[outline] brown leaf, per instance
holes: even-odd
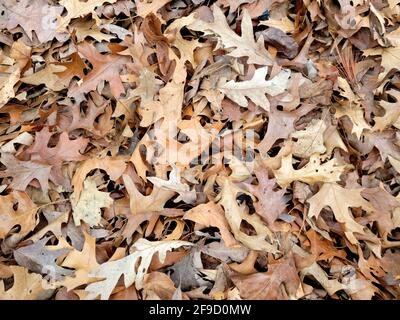
[[[183,218],[188,219],[205,226],[206,228],[211,226],[216,227],[220,230],[222,239],[228,247],[237,245],[237,242],[234,238],[230,232],[228,223],[225,218],[223,209],[218,205],[212,202],[207,202],[209,203],[199,205],[187,212],[185,214]]]
[[[105,80],[109,82],[112,94],[117,98],[119,98],[121,94],[126,93],[120,78],[120,72],[122,68],[130,59],[125,56],[113,53],[105,55],[100,54],[94,46],[86,41],[77,46],[78,53],[85,58],[89,60],[93,67],[91,71],[87,75],[82,78],[82,85],[76,84],[70,87],[68,91],[68,96],[74,97],[78,95],[83,94],[96,89],[100,81]]]
[[[35,205],[26,193],[18,191],[15,191],[7,195],[0,196],[0,239],[4,239],[12,229],[15,226],[19,225],[21,229],[20,229],[19,233],[24,236],[30,231],[34,229],[36,225],[36,218],[37,208]]]
[[[233,282],[239,289],[240,295],[243,299],[264,300],[279,300],[283,299],[296,298],[301,284],[297,271],[293,257],[289,256],[270,264],[268,272],[260,272],[249,275],[241,275],[233,272],[230,277]]]
[[[60,40],[64,38],[57,34],[56,27],[57,27],[56,20],[57,16],[61,15],[63,10],[62,6],[50,6],[46,0],[39,0],[33,3],[28,0],[5,0],[0,6],[0,10],[3,10],[4,14],[0,17],[0,28],[13,29],[19,25],[24,29],[30,40],[34,40],[33,31],[41,44],[51,40],[55,37]]]
[[[261,34],[264,38],[266,42],[271,44],[277,48],[278,52],[280,52],[288,58],[291,59],[295,58],[298,52],[299,48],[298,44],[293,40],[293,38],[285,34],[282,30],[272,27],[271,27],[266,30],[261,32]]]
[[[43,163],[36,161],[21,161],[16,158],[11,154],[7,153],[2,153],[0,160],[7,168],[6,170],[0,172],[0,176],[5,177],[13,177],[13,180],[10,185],[15,190],[25,191],[28,185],[35,179],[39,182],[42,189],[45,194],[48,190],[48,182],[50,175],[52,166],[48,164]]]

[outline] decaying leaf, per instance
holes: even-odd
[[[79,200],[75,201],[75,195],[73,194],[71,198],[74,204],[72,206],[74,221],[76,225],[80,225],[81,220],[85,222],[90,226],[95,226],[99,224],[101,220],[101,208],[107,208],[114,202],[107,192],[102,192],[98,191],[96,184],[93,180],[87,178],[84,182],[84,187],[82,192],[80,195]]]
[[[46,300],[52,295],[54,290],[48,289],[43,288],[44,279],[39,274],[33,273],[29,273],[28,270],[23,267],[15,266],[10,266],[13,273],[14,280],[14,284],[10,289],[6,290],[4,288],[4,280],[0,285],[0,300]]]
[[[198,20],[189,25],[190,29],[203,32],[207,35],[214,34],[218,35],[219,46],[225,49],[236,48],[228,54],[234,57],[249,57],[249,63],[253,63],[263,65],[272,65],[270,55],[263,45],[263,42],[261,36],[256,42],[254,38],[250,15],[245,11],[244,13],[241,27],[242,31],[242,38],[238,35],[230,28],[222,11],[218,6],[213,6],[213,17],[214,21],[212,23]]]
[[[289,257],[270,265],[269,272],[261,273],[257,273],[250,275],[243,275],[235,274],[231,277],[234,283],[239,290],[239,294],[243,299],[266,300],[295,299],[302,297],[298,294],[300,293],[301,283],[299,278],[293,257]]]
[[[186,184],[181,183],[180,170],[177,166],[173,165],[173,169],[170,173],[169,181],[166,181],[156,177],[149,177],[148,180],[152,182],[156,187],[166,190],[177,192],[179,195],[174,201],[176,202],[183,201],[190,204],[196,200],[196,194],[194,190],[190,190],[190,187]]]
[[[353,189],[345,189],[334,183],[324,183],[319,192],[307,201],[310,204],[309,217],[318,216],[320,212],[325,206],[329,206],[332,210],[337,221],[344,224],[346,235],[352,243],[357,243],[357,241],[353,234],[355,232],[362,234],[365,234],[363,227],[354,220],[349,210],[350,206],[354,208],[359,207],[371,213],[372,208],[368,201],[365,200],[360,194],[361,190]]]
[[[0,9],[3,13],[0,19],[0,28],[12,29],[20,25],[24,30],[29,38],[29,39],[33,40],[33,31],[41,44],[51,40],[55,37],[62,39],[57,33],[57,25],[56,21],[57,17],[63,11],[63,7],[58,5],[54,6],[49,5],[47,1],[43,0],[38,0],[37,2],[33,3],[28,0],[7,0],[0,5]]]
[[[57,265],[55,261],[58,257],[63,255],[67,253],[69,249],[52,249],[48,246],[44,245],[48,242],[49,238],[44,238],[41,240],[39,240],[35,243],[18,249],[14,251],[14,256],[19,265],[23,266],[32,271],[43,274],[47,274],[54,279],[58,279],[63,276],[71,273],[70,270],[61,267]]]
[[[145,276],[154,254],[158,253],[158,258],[162,263],[165,259],[167,251],[183,246],[191,246],[191,242],[179,241],[150,242],[150,241],[144,239],[140,239],[133,245],[133,253],[121,259],[104,263],[89,274],[94,278],[106,279],[105,280],[93,283],[87,286],[85,290],[89,293],[89,297],[95,298],[99,296],[103,299],[108,299],[122,274],[124,276],[124,283],[126,288],[135,283],[136,288],[141,289],[143,285],[143,277]],[[137,268],[136,264],[139,260],[141,262]]]
[[[19,234],[26,235],[30,231],[32,231],[35,227],[37,222],[36,219],[37,208],[35,205],[26,193],[18,191],[14,191],[14,192],[0,197],[0,239],[4,239],[12,229],[13,227],[20,226]]]
[[[265,79],[267,72],[267,66],[256,70],[252,79],[247,81],[239,82],[235,82],[232,80],[219,87],[219,90],[225,94],[229,98],[243,107],[247,107],[248,103],[246,96],[257,105],[268,111],[270,106],[266,94],[273,96],[283,93],[287,88],[290,75],[290,71],[283,70],[271,80],[266,81]]]
[[[184,217],[185,219],[189,219],[207,227],[211,226],[216,227],[220,230],[222,238],[227,246],[233,246],[237,244],[237,243],[233,236],[231,235],[229,225],[225,218],[224,213],[221,207],[213,202],[207,202],[209,203],[199,205],[187,212]]]
[[[297,131],[292,134],[292,137],[297,139],[293,146],[293,155],[298,156],[305,158],[310,157],[313,153],[323,154],[326,150],[324,143],[324,133],[326,126],[323,120],[312,120],[310,124],[302,131]]]
[[[282,158],[281,168],[273,170],[277,183],[283,187],[288,187],[290,183],[297,180],[305,183],[312,184],[319,182],[335,182],[340,180],[340,176],[344,171],[347,165],[338,165],[335,159],[330,160],[327,162],[322,164],[319,156],[315,154],[310,156],[310,161],[302,168],[297,170],[293,169],[292,161],[293,159],[291,153],[287,156]]]
[[[93,66],[93,70],[86,76],[82,80],[82,84],[77,83],[71,87],[68,92],[68,95],[73,97],[96,89],[97,86],[101,80],[105,80],[109,82],[112,94],[116,97],[119,98],[121,94],[125,92],[120,79],[120,71],[123,65],[129,61],[128,57],[112,53],[109,55],[103,55],[98,52],[94,46],[85,42],[78,46],[78,51],[82,56],[90,61]]]
[[[226,218],[236,239],[241,242],[250,249],[257,250],[264,250],[273,253],[278,251],[272,242],[273,240],[271,231],[263,223],[259,217],[254,215],[250,215],[236,202],[237,195],[243,191],[233,184],[229,179],[225,179],[222,186],[222,190],[219,196],[219,202],[224,208]],[[249,235],[240,230],[240,227],[243,219],[250,223],[257,233],[256,235]],[[265,239],[268,237],[270,242]]]
[[[277,0],[1,0],[0,11],[0,300],[12,299],[87,300],[244,300],[248,299],[357,300],[391,300],[400,299],[400,68],[400,0],[376,1],[319,0],[299,1]]]

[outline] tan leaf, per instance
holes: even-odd
[[[283,70],[270,80],[266,81],[265,78],[267,74],[267,66],[256,70],[252,79],[247,81],[237,82],[232,80],[219,87],[219,90],[229,98],[243,107],[247,107],[248,105],[247,97],[251,100],[258,106],[262,107],[266,111],[270,111],[270,105],[268,100],[266,94],[273,96],[283,93],[287,88],[289,84],[290,70]]]
[[[234,50],[229,52],[228,55],[235,57],[249,57],[248,63],[264,65],[272,65],[272,61],[270,55],[264,46],[264,42],[261,36],[256,43],[254,40],[253,29],[250,16],[246,10],[244,12],[241,28],[242,32],[242,36],[237,35],[229,26],[222,11],[218,6],[214,5],[213,8],[214,21],[210,23],[200,20],[198,20],[189,25],[188,28],[197,31],[205,32],[205,35],[217,35],[219,42],[219,47],[226,49],[236,48]]]
[[[51,297],[53,290],[45,289],[42,285],[45,281],[40,274],[33,273],[29,273],[27,269],[19,266],[10,266],[14,276],[14,283],[12,287],[5,292],[3,280],[0,284],[0,300],[45,300]]]
[[[58,73],[66,72],[67,68],[61,65],[49,64],[43,69],[31,75],[21,78],[21,81],[33,85],[37,85],[44,84],[50,89],[54,91],[60,91],[66,88],[69,85],[64,83],[57,74]]]
[[[268,224],[271,228],[274,224],[274,223],[278,218],[281,213],[283,213],[286,207],[286,202],[288,199],[284,197],[286,190],[287,189],[275,190],[276,184],[276,179],[269,179],[268,175],[268,171],[265,167],[260,167],[255,170],[255,174],[257,178],[259,184],[257,186],[249,185],[248,187],[252,194],[254,194],[258,199],[258,201],[254,203],[254,208],[256,209],[256,213],[260,215]]]
[[[121,275],[124,275],[124,284],[126,288],[134,284],[138,290],[143,288],[143,279],[150,265],[153,255],[157,253],[161,263],[163,263],[165,259],[167,251],[169,251],[184,246],[192,246],[192,243],[183,241],[156,241],[152,242],[142,238],[134,243],[132,253],[121,259],[104,263],[92,272],[90,274],[91,277],[102,279],[104,280],[89,284],[85,290],[89,295],[86,299],[94,299],[100,296],[102,300],[107,300],[114,289]],[[139,261],[139,264],[136,268],[136,266]]]
[[[345,289],[345,285],[341,284],[338,280],[334,279],[329,279],[325,272],[317,263],[318,262],[314,262],[311,266],[302,269],[301,272],[302,275],[312,275],[321,285],[328,293],[330,295],[334,295],[337,291]]]
[[[264,21],[260,21],[259,25],[265,25],[265,26],[277,28],[281,30],[286,33],[290,33],[294,31],[295,29],[294,23],[287,17],[283,17],[282,19],[269,19]]]
[[[96,90],[97,86],[101,80],[105,80],[109,82],[112,94],[118,99],[125,91],[120,78],[120,71],[124,65],[130,60],[128,57],[112,53],[107,55],[100,54],[94,46],[86,41],[77,46],[79,54],[90,61],[94,68],[87,75],[82,78],[82,84],[80,85],[77,83],[69,88],[67,95],[73,97],[80,94],[87,93],[92,90]]]
[[[374,118],[375,124],[372,130],[375,131],[375,130],[382,131],[394,124],[399,120],[400,115],[400,111],[398,107],[398,103],[400,100],[400,92],[392,89],[393,90],[387,90],[386,92],[387,94],[396,98],[396,102],[394,103],[389,102],[383,100],[379,102],[379,105],[385,110],[385,114],[381,117],[376,117]]]
[[[196,192],[192,189],[191,191],[189,185],[181,182],[180,168],[173,164],[172,169],[169,176],[169,180],[164,180],[157,177],[148,177],[147,179],[151,182],[157,187],[162,189],[172,191],[177,193],[180,195],[173,201],[176,202],[183,201],[189,204],[195,202],[196,198]]]
[[[229,10],[231,13],[236,11],[241,5],[248,3],[253,3],[256,1],[254,0],[219,0],[217,1],[223,5],[223,7],[229,7]]]
[[[13,191],[11,194],[5,195],[0,196],[0,239],[4,239],[14,226],[20,225],[20,229],[19,233],[23,236],[34,229],[36,225],[36,218],[37,208],[36,206],[25,192],[17,191]],[[15,203],[18,203],[18,205],[15,209]]]
[[[114,157],[106,157],[104,158],[93,158],[82,162],[77,169],[74,175],[72,180],[72,184],[74,187],[75,201],[78,201],[83,188],[84,180],[86,179],[86,175],[92,170],[97,169],[101,169],[107,172],[112,180],[116,180],[121,177],[126,167],[126,163],[122,158]]]
[[[177,289],[174,284],[172,280],[165,274],[160,272],[152,272],[144,276],[143,288],[144,300],[172,300],[175,293]]]
[[[392,69],[396,69],[400,62],[400,47],[389,47],[385,48],[379,47],[374,47],[376,48],[367,49],[363,51],[363,55],[366,56],[373,56],[377,55],[382,57],[381,65],[384,69],[384,71],[379,74],[379,76],[378,81],[379,81],[383,80],[386,76]]]
[[[0,9],[5,13],[0,16],[0,28],[13,29],[19,25],[23,28],[30,39],[33,40],[33,33],[34,31],[40,43],[43,43],[51,40],[55,37],[60,40],[64,38],[59,36],[56,31],[57,25],[56,20],[57,16],[61,14],[64,9],[60,6],[49,5],[47,0],[36,0],[34,3],[28,0],[9,0],[4,3],[0,4]]]
[[[135,3],[137,8],[137,12],[140,17],[144,18],[151,13],[156,14],[159,9],[160,9],[168,3],[172,1],[173,0],[147,0],[143,1],[139,0],[135,0]]]
[[[273,169],[274,175],[279,185],[283,187],[288,187],[295,180],[311,184],[319,182],[335,182],[340,180],[340,176],[348,166],[346,165],[338,165],[335,158],[321,164],[321,160],[318,155],[314,154],[310,157],[310,161],[300,169],[297,170],[293,169],[292,160],[292,154],[282,157],[281,166],[279,169]]]
[[[326,126],[323,120],[317,120],[313,119],[307,127],[303,130],[295,132],[290,135],[298,140],[293,144],[293,155],[298,156],[304,158],[309,158],[313,153],[323,154],[326,150],[324,143],[324,133],[326,129]]]
[[[364,118],[364,111],[360,105],[361,104],[352,104],[352,105],[345,107],[340,107],[336,108],[336,110],[335,117],[339,118],[345,116],[349,117],[351,121],[353,126],[352,128],[352,132],[353,134],[354,132],[359,140],[362,134],[365,129],[370,130],[371,128],[368,124]]]
[[[10,186],[16,190],[25,191],[26,187],[33,181],[31,180],[37,179],[39,182],[43,192],[47,194],[48,188],[48,181],[50,174],[52,166],[50,165],[35,161],[21,161],[16,158],[11,154],[7,153],[2,153],[0,160],[8,169],[0,172],[0,176],[5,177],[13,177],[13,181],[11,182]]]
[[[358,242],[352,233],[356,232],[360,234],[365,234],[364,227],[355,221],[349,209],[350,207],[355,208],[360,207],[368,212],[372,211],[373,209],[369,202],[364,199],[360,194],[363,189],[346,189],[334,183],[324,183],[319,192],[309,199],[307,201],[310,205],[308,216],[312,218],[313,216],[317,217],[322,209],[327,206],[331,208],[337,221],[344,224],[345,228],[345,233],[350,242],[354,244]]]
[[[62,264],[63,267],[71,268],[75,269],[74,275],[65,277],[62,281],[58,282],[57,285],[61,285],[66,287],[68,291],[80,286],[80,285],[89,283],[97,280],[89,277],[89,273],[96,269],[99,265],[96,259],[96,239],[85,232],[83,232],[85,241],[83,247],[81,251],[74,249],[69,252]]]
[[[214,203],[211,201],[205,204],[201,204],[190,210],[186,212],[183,218],[191,220],[196,222],[207,227],[213,226],[219,229],[223,240],[228,247],[233,246],[237,244],[237,242],[231,234],[229,225],[225,217],[224,212],[220,205]]]
[[[1,50],[0,52],[0,61],[2,68],[0,69],[1,73],[5,75],[0,78],[0,108],[4,106],[10,99],[15,97],[14,86],[19,82],[20,76],[21,71],[17,61],[12,58],[5,56]]]
[[[65,32],[67,27],[72,19],[84,16],[88,14],[93,13],[96,8],[102,5],[106,2],[109,3],[114,3],[118,0],[89,0],[85,1],[75,0],[62,0],[59,2],[67,11],[67,15],[62,17],[58,17],[57,32]]]
[[[397,159],[389,155],[388,158],[390,163],[397,172],[400,173],[400,160]]]
[[[145,196],[137,190],[136,186],[132,180],[128,175],[124,174],[123,178],[130,200],[130,206],[131,214],[135,215],[141,213],[148,211],[152,211],[156,212],[163,211],[165,203],[166,202],[175,195],[174,191],[162,189],[158,187],[154,187],[150,195]]]
[[[81,220],[85,222],[90,226],[96,226],[100,224],[101,218],[101,208],[105,208],[110,206],[114,202],[107,192],[102,192],[98,191],[96,184],[92,179],[89,178],[84,181],[84,186],[83,190],[80,195],[79,200],[75,200],[75,196],[74,192],[71,196],[73,213],[75,225],[79,226],[81,224]]]
[[[244,208],[239,206],[236,199],[239,193],[247,193],[231,183],[230,179],[224,178],[222,185],[222,189],[217,199],[224,208],[226,220],[227,220],[229,224],[235,239],[241,242],[250,249],[255,250],[262,250],[273,253],[278,252],[274,244],[272,244],[272,234],[266,225],[264,225],[260,217],[255,215],[251,215],[246,212]],[[257,234],[255,235],[249,235],[240,230],[242,220],[247,221],[255,230]],[[271,242],[267,242],[266,238],[269,238]]]
[[[233,282],[239,290],[240,295],[243,299],[266,300],[286,300],[299,298],[298,293],[299,288],[301,285],[293,256],[288,256],[268,265],[268,272],[259,272],[249,275],[233,274],[231,278]]]

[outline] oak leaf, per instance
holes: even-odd
[[[373,130],[383,131],[385,129],[390,126],[395,124],[399,119],[400,115],[400,111],[398,107],[398,103],[400,100],[400,92],[392,89],[393,90],[388,90],[386,93],[391,96],[393,96],[396,100],[395,104],[387,101],[380,101],[379,105],[385,110],[385,114],[383,116],[374,118],[375,123],[372,129]]]
[[[77,129],[84,129],[94,134],[94,135],[103,136],[111,129],[108,123],[100,123],[100,118],[106,121],[110,119],[112,111],[110,105],[104,101],[100,101],[97,105],[93,100],[89,98],[85,114],[81,112],[81,106],[77,103],[70,107],[72,118],[68,126],[63,127],[63,130],[70,132]],[[95,122],[97,118],[99,121],[99,123]]]
[[[98,191],[96,184],[92,179],[89,178],[84,181],[84,186],[83,190],[80,194],[79,200],[75,201],[75,196],[74,192],[71,196],[72,208],[75,225],[79,226],[81,224],[81,220],[85,222],[90,226],[96,226],[100,224],[101,218],[101,208],[107,208],[113,203],[113,199],[108,195],[110,194],[106,192],[102,192]]]
[[[247,97],[251,100],[258,106],[262,107],[265,111],[270,111],[270,105],[266,95],[267,94],[274,96],[281,94],[286,90],[289,84],[290,70],[283,70],[270,80],[266,81],[265,78],[267,74],[267,66],[256,70],[252,79],[247,81],[237,82],[232,80],[220,86],[219,90],[229,98],[243,107],[247,107],[248,105]]]
[[[49,142],[52,135],[49,131],[48,126],[36,133],[36,138],[33,144],[27,149],[27,153],[31,154],[31,160],[36,160],[51,165],[50,178],[52,181],[58,184],[65,184],[65,179],[62,172],[62,164],[66,161],[79,161],[87,159],[79,152],[84,150],[88,143],[88,139],[82,138],[81,137],[75,140],[70,140],[68,134],[65,132],[61,133],[59,140],[56,146],[51,148],[48,147]]]
[[[239,193],[244,193],[246,192],[235,185],[228,179],[224,179],[222,185],[222,189],[217,199],[224,208],[226,220],[227,220],[234,236],[236,240],[243,243],[247,248],[254,250],[262,250],[273,253],[278,252],[274,244],[272,244],[272,234],[266,225],[265,226],[259,216],[248,214],[243,207],[239,206],[236,199]],[[257,234],[255,235],[249,235],[240,230],[242,220],[243,220],[252,225]],[[271,242],[267,242],[266,238],[269,238]]]
[[[72,184],[74,187],[75,201],[78,201],[81,193],[83,189],[83,185],[87,175],[91,170],[97,169],[101,169],[107,172],[110,177],[114,181],[121,177],[126,167],[126,163],[122,158],[114,157],[106,157],[102,158],[93,158],[82,162],[78,167],[72,179]]]
[[[287,199],[284,195],[286,191],[285,189],[275,190],[276,184],[276,179],[269,179],[268,175],[268,171],[265,167],[260,167],[255,170],[255,174],[257,178],[258,182],[257,186],[252,185],[248,185],[249,190],[258,198],[258,201],[254,203],[254,207],[256,211],[267,223],[271,227],[278,218],[284,211],[287,205]]]
[[[78,53],[90,61],[93,66],[93,68],[87,75],[82,78],[82,84],[80,85],[77,83],[69,88],[68,95],[72,97],[89,92],[93,90],[96,90],[97,86],[101,80],[105,80],[109,82],[112,94],[117,98],[119,98],[121,94],[126,92],[120,78],[120,72],[123,66],[130,60],[128,57],[113,53],[105,55],[100,54],[94,46],[86,41],[77,46]]]
[[[4,54],[2,50],[0,50],[0,60],[1,66],[0,71],[2,75],[0,79],[0,108],[4,106],[10,99],[15,97],[14,87],[18,82],[20,80],[21,70],[25,65],[26,56],[21,57],[21,55],[30,54],[30,48],[26,49],[26,46],[16,41],[13,45],[10,57]],[[20,54],[17,53],[21,50]]]
[[[137,9],[137,13],[140,17],[144,18],[151,13],[156,14],[159,9],[160,9],[168,3],[172,1],[173,0],[149,0],[151,1],[145,0],[146,1],[135,0],[135,2]]]
[[[263,21],[260,21],[259,25],[264,25],[269,27],[273,27],[281,30],[286,33],[290,33],[294,31],[295,29],[294,23],[287,17],[284,17],[280,19],[275,19],[271,18],[267,20]]]
[[[6,12],[0,16],[0,28],[13,29],[19,25],[23,28],[30,40],[34,40],[33,33],[35,33],[40,43],[43,43],[51,40],[55,37],[59,40],[65,40],[65,37],[57,33],[57,24],[56,20],[57,16],[61,14],[64,9],[60,6],[49,5],[47,0],[38,0],[34,2],[27,0],[5,0],[0,6],[0,11]]]
[[[253,29],[250,16],[246,10],[244,10],[241,28],[242,32],[242,36],[237,35],[229,26],[222,11],[218,6],[214,5],[213,10],[214,21],[212,23],[198,20],[189,25],[188,28],[197,31],[204,32],[206,36],[209,35],[217,35],[218,39],[218,48],[230,49],[235,48],[227,54],[234,57],[249,57],[248,63],[263,65],[272,65],[272,60],[270,55],[264,46],[264,41],[261,36],[257,41],[254,41]]]
[[[336,158],[334,158],[322,164],[319,156],[315,154],[311,155],[310,160],[307,164],[300,169],[297,170],[293,169],[292,160],[293,162],[292,154],[289,155],[282,157],[280,169],[273,169],[274,175],[278,184],[283,187],[288,187],[294,181],[299,181],[311,184],[319,182],[335,182],[340,180],[340,176],[348,166],[346,165],[338,165]]]
[[[18,225],[20,226],[19,234],[23,236],[27,234],[35,228],[36,224],[36,218],[37,208],[36,206],[25,192],[17,191],[13,191],[12,193],[5,195],[0,196],[0,239],[4,239],[8,234],[12,228]]]
[[[125,174],[124,173],[123,178],[130,200],[130,206],[131,214],[135,215],[141,213],[148,211],[152,211],[157,212],[162,211],[166,202],[175,195],[174,191],[162,189],[156,186],[152,190],[151,194],[146,196],[139,192],[133,181],[131,177]]]
[[[15,158],[12,154],[6,153],[2,153],[0,160],[7,168],[5,171],[1,171],[0,174],[1,177],[13,177],[10,187],[16,190],[24,191],[31,182],[35,179],[39,182],[43,192],[47,194],[48,188],[48,182],[51,171],[52,166],[51,165],[36,161],[22,161]]]
[[[300,279],[298,275],[296,266],[292,254],[273,263],[269,264],[267,272],[260,272],[249,275],[243,275],[232,272],[231,279],[238,289],[239,289],[240,295],[243,299],[266,300],[298,299],[301,286]]]
[[[268,126],[267,132],[261,142],[257,145],[257,149],[263,154],[267,153],[278,139],[287,139],[291,133],[295,131],[295,123],[298,119],[312,110],[315,106],[311,104],[304,104],[294,111],[283,111],[279,110],[275,105],[269,113]]]
[[[25,267],[30,270],[35,272],[49,275],[53,279],[61,279],[65,275],[71,274],[71,270],[66,269],[59,266],[55,261],[59,257],[65,255],[69,250],[65,248],[59,249],[52,249],[51,246],[45,246],[49,239],[49,237],[46,237],[32,244],[18,249],[14,251],[14,257],[18,264]]]
[[[313,153],[323,154],[326,150],[324,143],[324,134],[326,127],[326,125],[323,120],[317,120],[313,119],[309,125],[303,130],[299,131],[296,131],[290,135],[298,140],[293,144],[293,155],[298,156],[304,158],[310,157]]]
[[[197,248],[193,248],[191,252],[178,262],[168,269],[174,272],[170,276],[176,287],[181,288],[186,291],[196,287],[206,286],[210,283],[203,278],[200,270],[204,268],[201,259],[201,251]]]
[[[377,56],[375,55],[381,56],[381,66],[385,69],[379,75],[378,81],[379,81],[383,80],[390,71],[394,69],[399,69],[395,66],[398,66],[400,61],[400,47],[389,47],[385,48],[381,47],[374,47],[376,48],[372,48],[364,50],[363,53],[364,56]]]
[[[228,223],[225,218],[223,210],[221,206],[211,201],[205,204],[201,204],[190,210],[186,212],[183,218],[186,219],[191,220],[207,227],[213,226],[219,229],[223,240],[228,247],[234,246],[238,243],[234,238],[230,232],[230,228]]]
[[[61,0],[60,3],[67,11],[67,15],[62,17],[59,16],[57,24],[56,24],[58,32],[63,32],[67,31],[67,27],[72,19],[80,17],[91,13],[95,13],[95,9],[100,6],[107,2],[108,3],[114,3],[118,0],[89,0],[85,1],[75,0]]]
[[[168,275],[161,272],[152,272],[145,275],[143,285],[143,290],[144,300],[173,300],[175,294],[177,290],[173,282]]]
[[[181,182],[181,175],[180,173],[181,169],[177,166],[173,164],[172,169],[169,176],[169,180],[164,180],[157,177],[148,177],[148,180],[153,183],[157,187],[166,190],[172,191],[177,193],[180,195],[173,201],[176,202],[182,201],[189,204],[195,203],[196,199],[196,192],[192,189],[191,191],[189,185]]]
[[[54,291],[50,289],[45,289],[43,286],[44,280],[41,275],[34,273],[29,273],[27,269],[23,267],[17,266],[10,266],[14,277],[14,282],[13,286],[9,289],[5,291],[4,284],[4,280],[0,284],[0,300],[45,300],[51,297]]]
[[[45,84],[47,88],[48,88],[54,91],[60,91],[68,87],[68,84],[64,84],[64,83],[59,77],[56,73],[61,73],[66,71],[67,69],[65,66],[53,64],[47,64],[46,67],[39,71],[27,76],[21,78],[21,81],[28,84],[35,85]]]
[[[94,270],[94,269],[98,268],[99,264],[96,259],[96,239],[85,232],[83,232],[85,241],[82,250],[80,251],[74,248],[68,254],[62,263],[62,267],[71,268],[76,269],[73,275],[66,276],[63,280],[57,283],[59,285],[65,286],[67,289],[69,291],[81,285],[96,281],[96,279],[91,278],[88,274]]]
[[[359,140],[364,130],[370,130],[371,128],[364,118],[364,111],[361,106],[360,104],[352,104],[352,105],[345,107],[340,107],[336,108],[336,110],[335,117],[340,118],[346,116],[351,120],[352,126],[352,133],[356,134],[356,135]]]
[[[137,289],[141,289],[143,286],[143,279],[150,265],[153,255],[158,254],[158,257],[161,263],[165,260],[167,251],[169,251],[184,246],[192,246],[192,243],[183,241],[149,241],[143,238],[142,238],[133,243],[133,252],[125,257],[121,259],[104,263],[92,272],[90,274],[91,277],[96,278],[105,279],[104,280],[89,284],[86,288],[85,291],[89,293],[89,298],[93,299],[100,296],[102,300],[108,299],[115,287],[120,277],[124,274],[124,284],[126,288],[134,284]]]
[[[324,183],[319,192],[309,199],[307,201],[310,205],[308,216],[311,218],[315,216],[318,217],[321,210],[325,207],[330,207],[337,221],[344,224],[346,237],[354,244],[358,242],[353,233],[356,232],[360,234],[365,234],[364,227],[355,221],[349,209],[359,207],[368,212],[374,211],[370,203],[363,198],[360,193],[361,193],[362,189],[345,189],[335,183]]]

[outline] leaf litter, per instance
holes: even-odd
[[[400,2],[381,0],[335,1],[195,0],[42,0],[38,1],[4,0],[0,7],[0,299],[114,299],[204,299],[209,300],[266,299],[347,300],[400,298],[400,80],[398,67],[400,59]]]

